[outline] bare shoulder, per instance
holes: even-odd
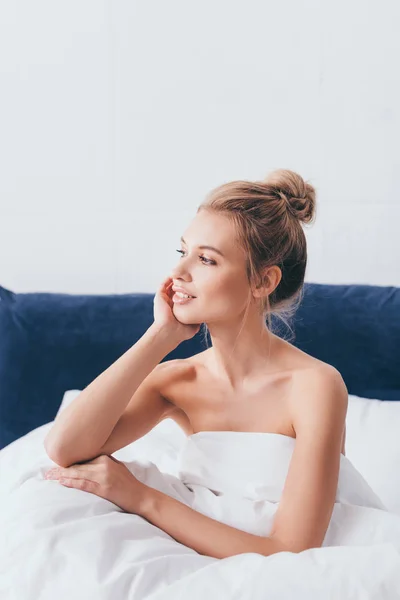
[[[344,454],[345,436],[345,422],[348,405],[348,391],[341,374],[335,367],[321,361],[314,365],[296,372],[293,377],[293,383],[290,395],[290,405],[295,433],[302,428],[314,428],[316,434],[328,429],[340,431],[343,440],[342,449]]]
[[[320,362],[318,364],[302,369],[298,370],[293,373],[293,383],[290,396],[293,410],[298,413],[303,413],[306,407],[321,410],[327,409],[331,405],[341,411],[347,406],[348,398],[348,391],[341,374],[335,367],[326,363]]]
[[[160,385],[164,387],[183,377],[189,377],[194,371],[196,365],[188,359],[173,359],[159,363],[152,372]]]
[[[159,363],[153,371],[158,378],[167,384],[172,383],[177,380],[181,380],[181,378],[192,378],[195,376],[198,369],[203,363],[203,358],[207,352],[207,351],[201,352],[187,358],[173,359]]]
[[[324,381],[340,381],[344,382],[341,374],[334,366],[310,356],[311,360],[308,364],[305,364],[303,369],[299,369],[296,375],[298,378],[299,383],[303,380],[311,377],[316,380]]]

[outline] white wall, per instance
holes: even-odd
[[[209,189],[232,179],[260,179],[276,167],[296,170],[317,188],[317,222],[307,230],[309,257],[306,281],[329,283],[368,283],[400,286],[400,150],[399,3],[395,0],[370,3],[360,0],[323,3],[315,0],[261,1],[204,0],[195,3],[184,0],[117,0],[70,0],[66,2],[50,0],[3,0],[0,9],[0,284],[17,292],[56,291],[75,293],[153,292],[178,259],[179,238]]]

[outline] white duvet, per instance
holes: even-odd
[[[61,485],[56,480],[44,480],[44,474],[53,464],[44,451],[43,440],[52,423],[47,423],[0,451],[0,600],[129,600],[225,599],[292,599],[379,600],[400,598],[400,514],[388,511],[348,458],[341,456],[339,482],[334,510],[323,546],[298,553],[282,552],[266,557],[251,552],[220,560],[204,556],[184,546],[141,517],[124,512],[114,504],[93,494]],[[277,434],[225,432],[203,432],[186,438],[177,426],[165,424],[116,454],[141,481],[172,496],[205,514],[237,528],[260,535],[268,535],[281,495],[295,442],[292,438]]]

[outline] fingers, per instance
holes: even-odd
[[[162,281],[162,282],[159,288],[161,290],[167,290],[172,287],[173,283],[173,279],[169,276]]]
[[[165,278],[164,278],[157,291],[158,295],[162,295],[165,294],[169,299],[170,295],[171,289],[173,285],[173,279],[169,276]]]
[[[166,288],[166,292],[169,298],[171,298],[172,293],[173,294],[172,290],[173,282],[171,279],[170,285],[169,283]]]
[[[64,468],[60,467],[58,468],[54,468],[45,473],[45,479],[73,478],[84,478],[84,474],[88,475],[92,469],[88,466],[84,467],[86,468],[72,467]]]
[[[73,478],[59,478],[59,483],[66,487],[70,487],[98,495],[97,490],[98,492],[98,482],[82,479]]]
[[[164,278],[159,287],[159,289],[163,289],[169,285],[172,281],[170,276]]]

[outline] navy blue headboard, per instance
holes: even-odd
[[[146,293],[113,295],[77,295],[50,293],[15,293],[0,286],[0,449],[39,426],[54,419],[66,390],[84,388],[140,338],[153,321],[153,294]],[[284,337],[309,354],[335,366],[342,374],[350,394],[385,400],[400,400],[400,288],[363,285],[334,285],[306,283],[303,300],[291,323],[295,338],[273,317],[274,332]],[[183,358],[204,350],[203,329],[193,338],[183,343],[164,359]]]

